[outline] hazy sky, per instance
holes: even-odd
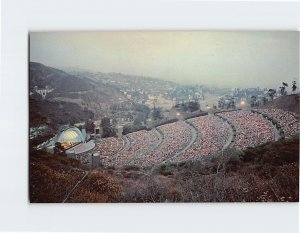
[[[232,87],[278,87],[283,80],[289,83],[293,80],[299,80],[299,32],[223,32],[219,31],[211,32],[199,31],[165,32],[38,32],[30,33],[30,60],[54,67],[74,67],[103,72],[116,72],[155,77],[187,84],[203,84]]]

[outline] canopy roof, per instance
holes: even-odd
[[[62,143],[66,142],[67,143],[73,143],[71,144],[83,142],[85,141],[84,137],[79,129],[75,127],[71,127],[61,132],[58,136],[56,141]]]

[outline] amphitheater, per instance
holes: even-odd
[[[129,165],[146,166],[156,165],[167,162],[179,162],[193,159],[200,159],[204,156],[217,153],[229,147],[233,147],[242,150],[248,147],[252,147],[282,138],[288,138],[299,133],[299,117],[295,114],[291,112],[278,109],[253,109],[251,110],[241,110],[221,112],[193,118],[187,120],[175,122],[159,126],[148,131],[143,130],[127,134],[119,138],[111,137],[102,139],[97,141],[92,153],[99,153],[101,164],[106,167],[111,166],[117,167]]]

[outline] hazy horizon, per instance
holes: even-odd
[[[202,84],[220,87],[277,87],[284,81],[290,83],[294,80],[299,80],[299,32],[288,32],[224,31],[163,31],[159,32],[151,31],[127,31],[122,32],[30,32],[30,61],[37,62],[57,68],[70,67],[96,72],[108,73],[112,72],[158,78],[184,84]]]

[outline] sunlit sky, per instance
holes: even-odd
[[[291,82],[299,79],[299,32],[258,32],[252,31],[228,32],[216,31],[212,32],[200,31],[191,31],[131,32],[30,32],[30,61],[39,62],[52,67],[71,67],[108,73],[113,72],[154,77],[177,82],[183,84],[203,84],[221,87],[278,87],[282,81]]]

